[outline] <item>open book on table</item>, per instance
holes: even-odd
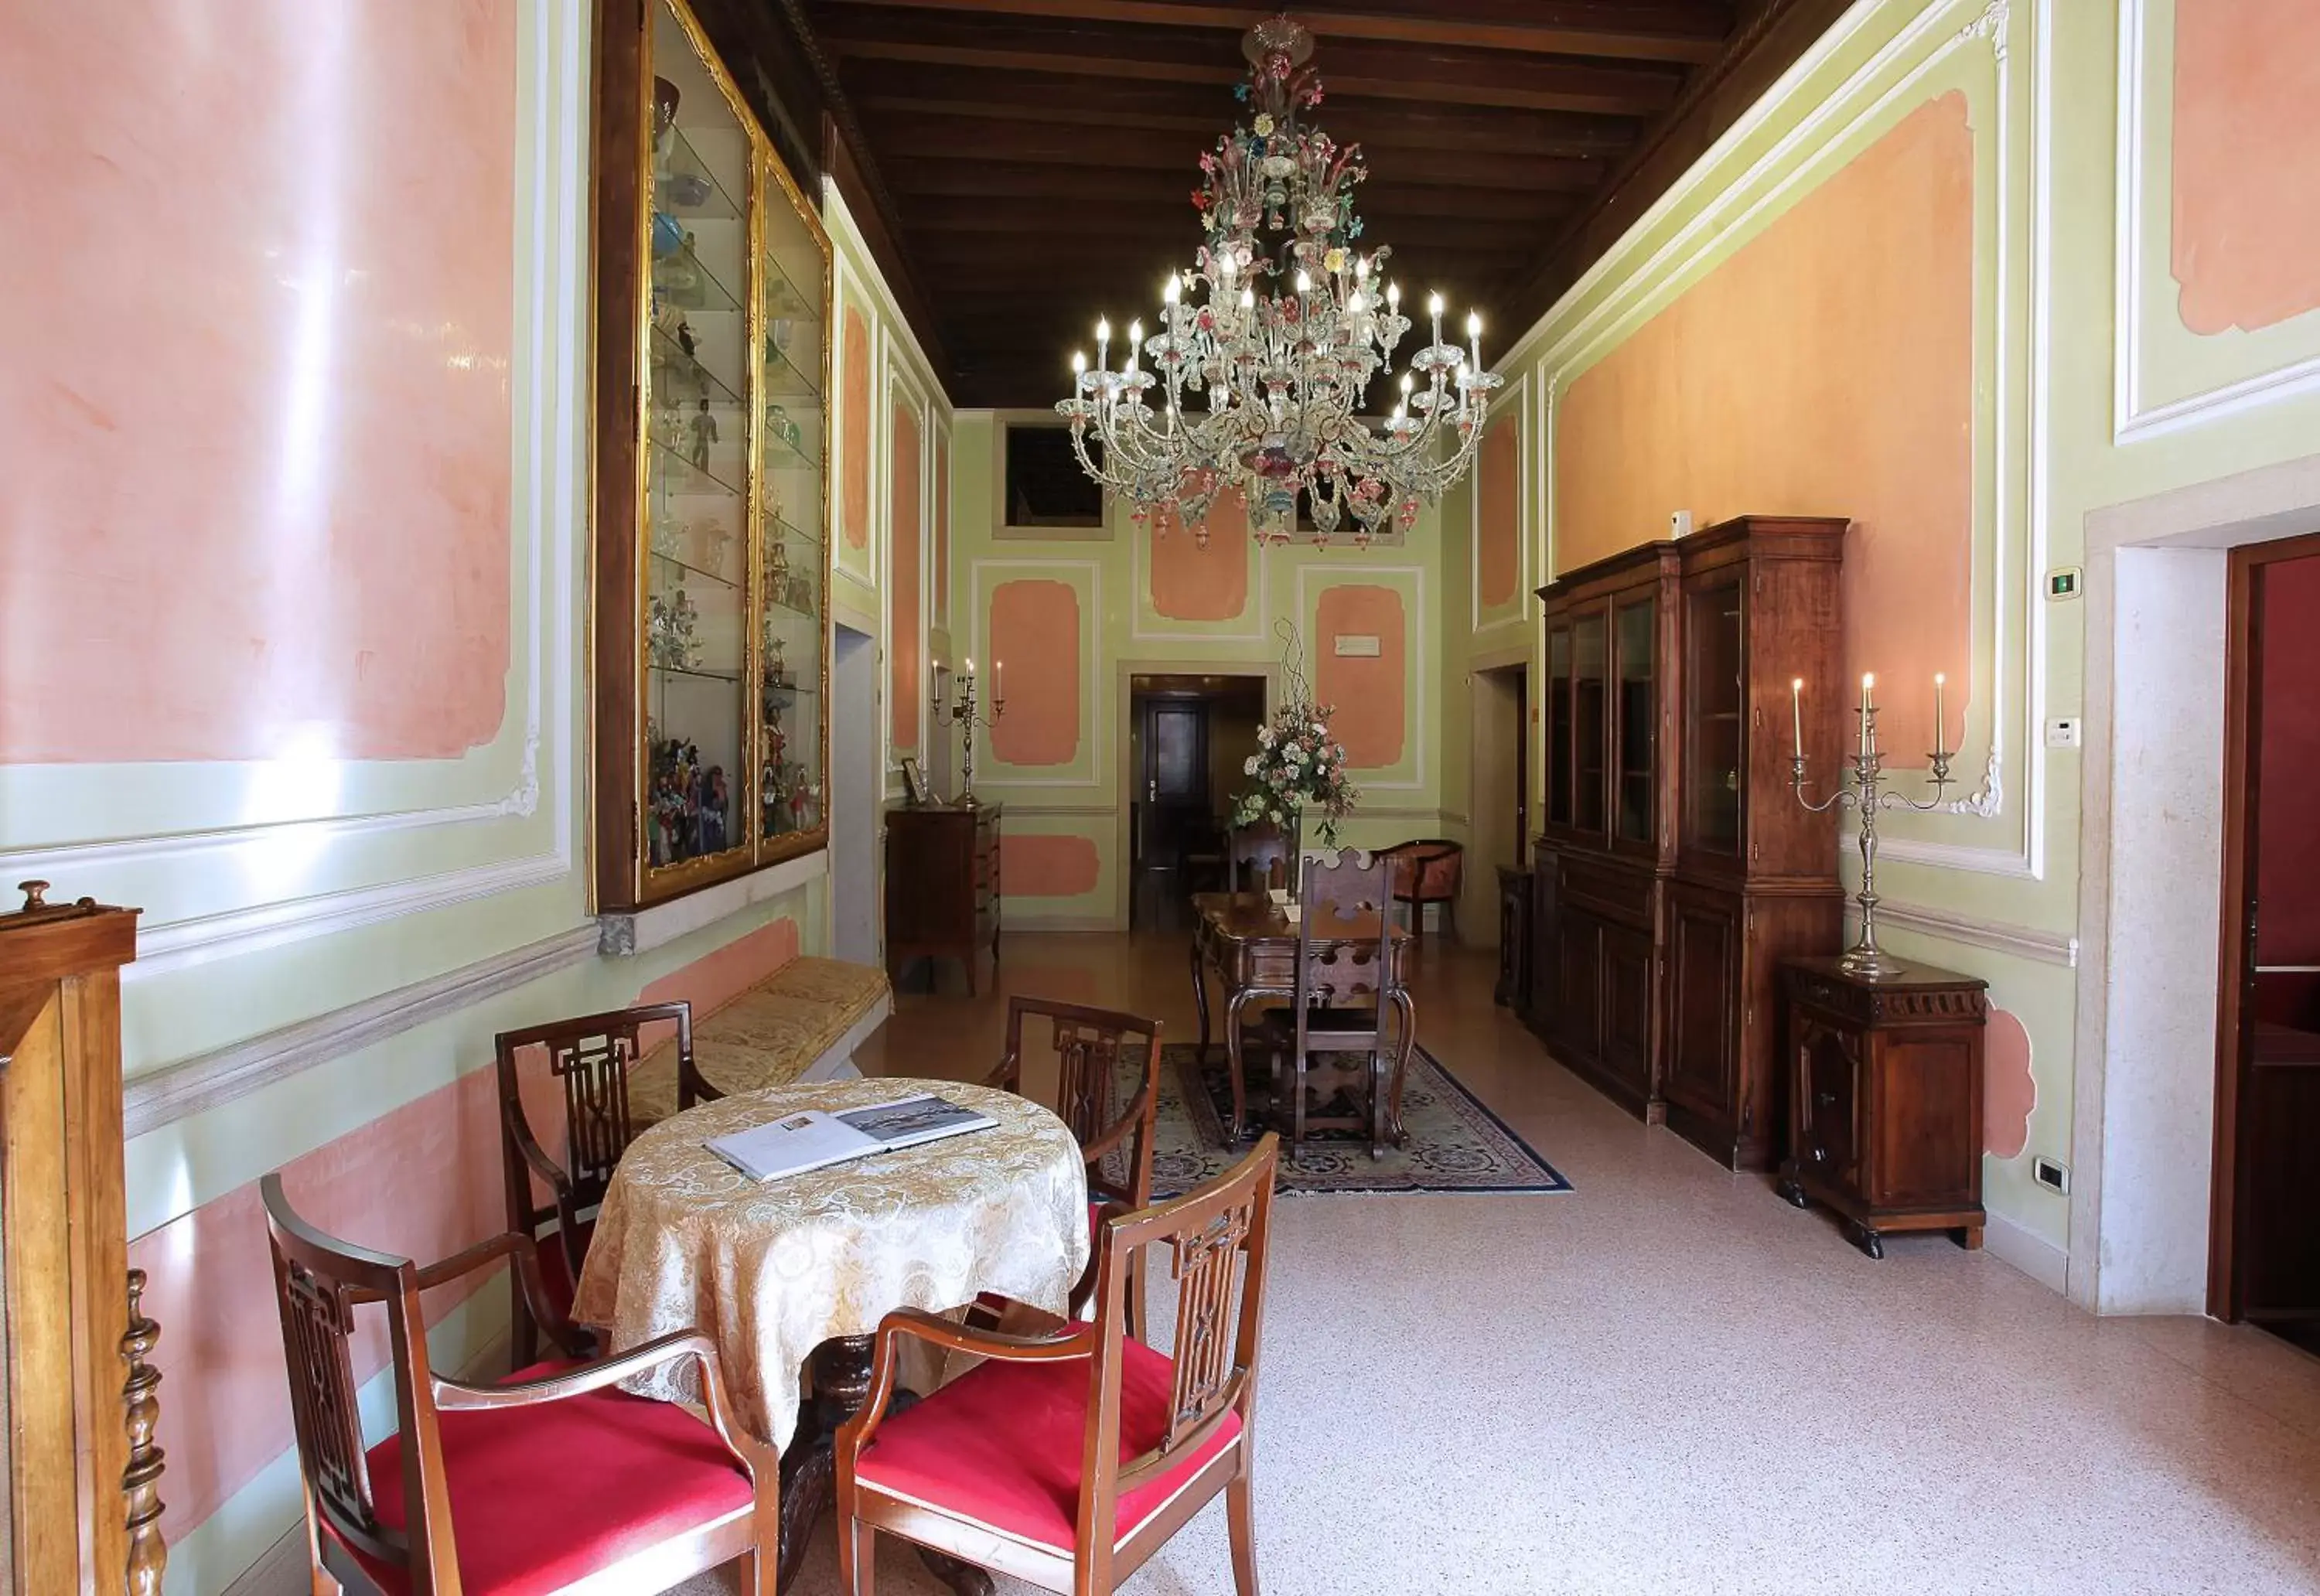
[[[802,1111],[705,1142],[705,1148],[746,1175],[760,1180],[811,1170],[878,1152],[902,1149],[995,1125],[992,1119],[934,1094],[923,1094],[838,1112]]]

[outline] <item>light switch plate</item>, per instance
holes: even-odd
[[[2047,595],[2051,601],[2060,602],[2076,599],[2081,596],[2084,585],[2083,567],[2071,566],[2051,569],[2046,576]]]
[[[2032,1174],[2035,1182],[2058,1194],[2067,1195],[2069,1191],[2069,1166],[2051,1158],[2039,1156],[2034,1158]]]
[[[2074,748],[2082,745],[2082,722],[2078,719],[2073,717],[2054,718],[2046,721],[2044,740],[2047,747],[2056,748]]]

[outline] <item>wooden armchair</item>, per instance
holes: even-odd
[[[641,1054],[640,1034],[648,1025],[674,1023],[677,1055],[677,1099],[679,1111],[722,1095],[699,1075],[694,1064],[689,1003],[678,1002],[628,1008],[498,1033],[495,1043],[508,1229],[539,1242],[539,1268],[547,1300],[559,1319],[567,1318],[600,1204],[615,1166],[637,1132],[630,1108],[629,1073]],[[520,1055],[535,1047],[547,1051],[546,1077],[556,1084],[562,1106],[563,1163],[549,1156],[533,1129],[523,1102]],[[517,1364],[528,1364],[537,1354],[539,1324],[520,1286],[513,1289],[512,1331]],[[534,1176],[546,1184],[550,1196],[545,1205],[535,1200]]]
[[[313,1586],[389,1596],[496,1596],[569,1589],[656,1591],[739,1556],[742,1596],[771,1596],[778,1533],[778,1459],[733,1422],[712,1345],[698,1332],[664,1336],[620,1356],[586,1364],[564,1358],[520,1369],[503,1383],[481,1387],[443,1378],[430,1369],[421,1293],[505,1262],[531,1297],[536,1320],[569,1351],[579,1344],[539,1297],[536,1247],[530,1237],[507,1232],[433,1266],[344,1243],[305,1224],[287,1204],[278,1174],[262,1180],[307,1519]],[[356,1308],[384,1305],[401,1428],[376,1446],[363,1445],[352,1347]],[[681,1407],[623,1394],[616,1383],[679,1359],[696,1364],[709,1422]]]
[[[1314,1129],[1348,1129],[1368,1133],[1373,1158],[1382,1156],[1398,1117],[1392,1111],[1396,1054],[1387,1041],[1391,976],[1389,900],[1391,863],[1383,855],[1365,856],[1349,848],[1331,858],[1305,860],[1291,1008],[1267,1015],[1264,1038],[1273,1056],[1273,1111],[1288,1129],[1292,1164]],[[1327,1113],[1341,1092],[1351,1101],[1351,1112]]]
[[[1128,1013],[1017,995],[1010,1000],[1004,1057],[986,1084],[1020,1093],[1023,1087],[1023,1020],[1030,1015],[1050,1021],[1057,1070],[1056,1111],[1078,1142],[1086,1165],[1092,1236],[1098,1233],[1108,1204],[1135,1211],[1150,1203],[1162,1049],[1162,1022]],[[1139,1334],[1145,1322],[1146,1286],[1143,1259],[1128,1259],[1130,1334]],[[1140,1056],[1137,1088],[1124,1108],[1119,1107],[1120,1062]],[[1089,1270],[1073,1293],[1073,1312],[1081,1311],[1095,1288],[1096,1259],[1092,1250]]]
[[[1440,904],[1445,929],[1455,938],[1455,908],[1463,877],[1463,845],[1449,839],[1413,839],[1380,851],[1380,856],[1391,861],[1393,872],[1391,893],[1392,902],[1409,906],[1412,936],[1423,938],[1425,905]]]
[[[1225,1492],[1237,1596],[1256,1596],[1250,1451],[1278,1138],[1268,1133],[1247,1157],[1214,1182],[1182,1198],[1104,1220],[1092,1323],[1056,1323],[1050,1333],[1021,1338],[979,1331],[913,1310],[889,1313],[880,1326],[866,1404],[839,1432],[835,1445],[840,1586],[850,1596],[871,1596],[879,1530],[1068,1596],[1108,1596],[1219,1491]],[[1155,1246],[1168,1247],[1179,1289],[1173,1359],[1126,1333],[1126,1257]],[[900,1344],[909,1337],[987,1360],[911,1406],[893,1411]]]

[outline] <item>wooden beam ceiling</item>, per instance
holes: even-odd
[[[848,148],[842,175],[877,200],[882,235],[923,299],[921,336],[952,358],[952,398],[963,406],[1047,405],[1063,392],[1067,356],[1101,311],[1119,322],[1152,309],[1162,273],[1190,259],[1202,235],[1191,199],[1199,159],[1239,117],[1240,34],[1273,8],[1171,0],[757,0],[786,14],[802,34]],[[1723,125],[1840,10],[1844,0],[1325,0],[1320,9],[1292,13],[1314,32],[1326,98],[1314,118],[1342,141],[1361,145],[1372,177],[1355,193],[1368,243],[1393,246],[1395,276],[1413,299],[1439,287],[1455,309],[1478,305],[1502,349],[1669,180],[1672,154],[1704,149],[1700,128]]]

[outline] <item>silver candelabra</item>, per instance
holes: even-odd
[[[1792,787],[1800,804],[1816,813],[1848,804],[1859,812],[1858,842],[1862,861],[1862,884],[1854,898],[1861,910],[1860,934],[1839,961],[1846,973],[1871,980],[1897,974],[1905,966],[1878,947],[1877,911],[1880,900],[1875,888],[1878,812],[1887,808],[1929,812],[1939,807],[1951,779],[1948,771],[1954,750],[1944,748],[1943,676],[1935,676],[1935,749],[1930,754],[1933,795],[1923,802],[1882,787],[1882,751],[1878,744],[1872,676],[1863,676],[1862,700],[1856,713],[1860,722],[1857,749],[1852,759],[1852,783],[1816,803],[1805,796],[1807,762],[1801,732],[1801,677],[1791,685],[1797,744],[1792,760]]]
[[[958,678],[957,697],[947,712],[951,719],[960,726],[963,740],[961,772],[961,789],[957,802],[961,806],[970,808],[978,806],[973,787],[974,754],[973,740],[975,728],[992,729],[1004,712],[1004,703],[996,683],[987,715],[978,711],[976,677],[972,659],[967,659],[965,671]]]

